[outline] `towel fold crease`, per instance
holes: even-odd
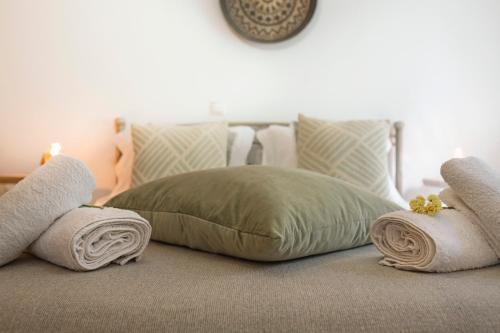
[[[432,217],[407,211],[398,211],[384,215],[377,220],[372,228],[371,235],[373,243],[384,256],[380,263],[389,266],[405,270],[410,270],[432,272],[449,272],[484,267],[496,264],[498,260],[494,252],[487,243],[482,233],[476,225],[470,221],[468,217],[453,209],[446,209],[436,216]]]
[[[113,262],[122,265],[133,259],[139,260],[148,243],[151,233],[151,226],[147,221],[134,212],[109,207],[103,208],[82,207],[73,210],[60,218],[31,245],[30,252],[40,258],[61,266],[77,271],[86,271],[98,269]]]

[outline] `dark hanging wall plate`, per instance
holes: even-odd
[[[299,33],[309,22],[312,17],[316,7],[316,0],[220,0],[220,4],[225,17],[234,30],[246,38],[254,41],[268,43],[283,41],[292,37]]]

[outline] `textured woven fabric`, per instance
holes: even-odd
[[[500,328],[500,266],[477,270],[443,274],[406,272],[379,265],[380,254],[371,246],[277,264],[257,263],[151,242],[140,262],[119,266],[110,266],[97,271],[82,273],[72,272],[29,256],[24,256],[0,269],[0,331],[5,332],[456,332],[498,332]]]
[[[298,147],[299,151],[298,161],[299,167],[339,178],[365,189],[385,198],[389,198],[389,176],[387,164],[387,140],[389,136],[390,124],[385,121],[368,120],[337,122],[332,122],[315,119],[299,115]]]
[[[149,242],[151,231],[150,223],[134,212],[125,210],[109,208],[80,207],[69,212],[53,223],[30,247],[30,253],[55,264],[77,271],[83,271],[94,270],[106,266],[112,262],[122,265],[133,259],[138,260]]]
[[[452,159],[443,164],[441,168],[441,174],[456,196],[461,199],[462,207],[460,208],[470,209],[471,213],[478,216],[474,220],[483,233],[488,242],[500,259],[500,175],[493,169],[481,160],[475,157],[460,158]],[[453,201],[450,206],[454,206]]]
[[[90,202],[92,193],[96,185],[94,177],[84,163],[68,156],[58,155],[40,167],[20,182],[11,190],[0,197],[0,266],[9,262],[19,256],[34,241],[59,217],[83,204]]]
[[[226,166],[226,161],[228,133],[227,125],[223,123],[214,123],[201,125],[183,126],[146,126],[132,125],[132,138],[135,158],[132,175],[132,187],[136,186],[164,177],[194,171]]]

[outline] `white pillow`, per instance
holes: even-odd
[[[389,200],[397,204],[403,208],[407,209],[409,204],[402,196],[399,192],[395,186],[394,182],[391,177],[388,177],[389,187]]]
[[[251,127],[245,126],[236,126],[234,127],[229,127],[229,131],[235,134],[234,140],[230,149],[230,158],[228,162],[228,166],[239,166],[246,165],[249,152],[251,150],[255,135],[255,131]]]
[[[134,154],[131,131],[129,125],[126,128],[115,136],[115,144],[121,155],[115,166],[116,184],[110,194],[97,199],[95,203],[97,205],[102,205],[115,196],[131,188],[131,184],[134,158]],[[252,146],[255,134],[255,132],[251,127],[245,126],[235,126],[228,129],[235,134],[235,138],[232,144],[230,158],[228,162],[228,166],[234,166],[245,165],[248,157],[248,154]]]
[[[256,133],[257,138],[262,145],[263,149],[263,155],[262,164],[267,165],[281,167],[289,167],[294,168],[298,167],[295,131],[293,124],[289,126],[283,126],[273,125]],[[389,200],[399,205],[404,208],[408,207],[408,202],[404,200],[398,190],[397,190],[391,177],[387,177],[389,185]],[[387,140],[388,144],[387,153],[390,154],[391,145],[390,140]]]
[[[263,148],[262,155],[262,164],[270,166],[283,167],[297,168],[298,164],[297,159],[297,153],[295,131],[293,123],[287,126],[272,125],[265,129],[258,131],[256,135]]]
[[[131,187],[132,174],[133,168],[134,154],[131,131],[129,125],[126,128],[115,136],[115,144],[116,148],[121,154],[115,166],[116,183],[110,194],[97,199],[95,202],[96,205],[104,205],[108,200],[121,193],[127,190]]]

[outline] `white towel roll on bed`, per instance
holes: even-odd
[[[404,270],[409,270],[433,272],[449,272],[484,267],[496,264],[498,260],[496,254],[488,244],[479,228],[465,215],[453,209],[446,209],[433,217],[406,211],[398,211],[384,215],[378,219],[372,227],[371,236],[374,244],[385,257],[379,263]]]
[[[87,207],[82,207],[73,210],[60,218],[30,247],[30,252],[40,258],[55,264],[77,271],[86,271],[98,269],[112,262],[122,265],[133,259],[138,260],[146,247],[151,235],[151,227],[149,223],[135,212],[107,207],[103,208]]]
[[[4,265],[20,256],[24,250],[44,232],[55,220],[71,210],[90,202],[92,193],[95,188],[95,179],[87,167],[80,161],[70,157],[58,155],[43,166],[39,168],[19,183],[11,190],[0,197],[0,266]]]
[[[475,222],[484,234],[486,239],[497,255],[500,259],[500,175],[480,159],[474,157],[452,159],[443,164],[441,168],[441,173],[444,179],[449,185],[456,196],[461,199],[462,207],[466,207],[475,213],[479,217]],[[456,204],[456,199],[451,201]]]

